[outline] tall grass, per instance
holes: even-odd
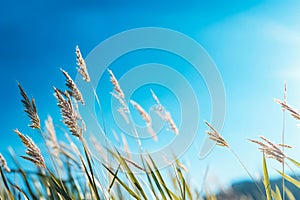
[[[18,83],[22,103],[30,121],[29,127],[38,131],[48,152],[42,152],[29,135],[23,134],[19,129],[14,131],[18,136],[26,149],[21,163],[11,148],[10,153],[13,162],[8,164],[5,157],[0,153],[0,199],[68,199],[108,199],[170,199],[174,200],[189,199],[216,199],[215,195],[207,192],[203,195],[204,185],[196,187],[190,183],[188,170],[176,157],[173,161],[169,161],[170,165],[168,173],[159,169],[151,155],[141,151],[147,152],[147,149],[143,149],[139,140],[137,140],[141,162],[137,163],[131,159],[131,154],[125,136],[121,137],[126,153],[122,154],[115,148],[104,147],[94,138],[86,138],[85,132],[86,130],[85,123],[78,110],[77,104],[85,104],[84,99],[76,84],[65,70],[60,69],[65,78],[66,89],[62,90],[55,87],[53,88],[62,120],[68,130],[66,136],[68,144],[58,140],[56,136],[57,131],[54,127],[52,118],[48,117],[45,122],[45,131],[43,131],[36,104],[34,99],[30,100],[22,86]],[[249,140],[259,145],[259,150],[263,152],[263,165],[262,169],[264,176],[262,180],[256,181],[230,145],[209,122],[205,122],[209,129],[207,133],[210,139],[220,146],[229,149],[256,185],[259,193],[258,199],[284,199],[286,194],[289,199],[293,199],[293,195],[282,181],[282,191],[277,187],[272,189],[270,185],[266,157],[277,160],[283,165],[282,171],[277,171],[285,179],[300,188],[300,181],[284,173],[284,167],[287,166],[293,170],[290,164],[300,168],[300,163],[286,155],[283,148],[291,148],[284,143],[284,126],[282,136],[282,144],[276,144],[264,137],[260,137],[262,141]],[[118,111],[127,123],[134,126],[123,91],[112,71],[108,69],[108,73],[112,84],[112,96],[117,99],[120,105]],[[155,93],[151,90],[152,96],[156,104],[154,110],[162,120],[168,123],[170,128],[176,135],[181,134],[173,120],[171,114],[160,102]],[[139,113],[148,128],[148,132],[154,140],[158,140],[152,128],[151,119],[149,115],[139,103],[132,100],[130,102]],[[88,69],[78,46],[76,46],[76,53],[78,72],[86,82],[90,82]],[[286,103],[286,89],[283,101],[275,99],[276,103],[280,104],[284,112],[289,112],[293,118],[300,121],[300,115],[298,111]],[[95,156],[85,140],[91,140],[95,148],[101,156],[101,160]],[[28,170],[24,168],[22,163],[27,161],[34,164],[36,168]],[[97,102],[101,109],[101,102],[93,88]],[[105,119],[102,114],[102,125],[105,126]],[[133,128],[135,136],[138,136],[137,130]],[[262,182],[265,188],[260,187]],[[103,152],[107,151],[108,155]]]

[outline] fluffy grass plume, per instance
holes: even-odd
[[[166,110],[162,104],[160,102],[157,96],[151,88],[150,91],[152,95],[152,97],[156,103],[154,110],[156,113],[160,118],[168,123],[171,130],[177,135],[179,132],[179,131],[174,121],[170,112]]]
[[[210,139],[216,142],[217,145],[222,146],[229,148],[229,144],[227,142],[218,132],[213,126],[206,121],[205,120],[205,124],[212,130],[205,132],[209,135],[209,139]]]
[[[80,50],[77,44],[76,48],[76,52],[77,62],[78,67],[77,69],[79,73],[83,78],[86,82],[90,82],[90,77],[88,72],[87,69],[85,62],[83,58]]]
[[[3,167],[6,172],[10,172],[11,171],[7,164],[6,160],[2,154],[0,152],[0,167]]]
[[[266,138],[262,136],[259,137],[265,142],[265,143],[255,140],[250,139],[248,140],[259,145],[260,146],[259,150],[263,152],[268,158],[271,158],[276,160],[282,163],[284,162],[284,158],[288,158],[287,157],[284,153],[279,147],[282,146],[289,148],[291,148],[291,146],[283,144],[275,144],[271,142],[271,141]]]
[[[64,97],[60,90],[56,89],[58,88],[53,87],[53,88],[55,92],[55,96],[58,102],[57,106],[58,105],[59,106],[63,120],[63,122],[69,129],[73,136],[80,137],[82,132],[78,124],[77,119],[78,121],[78,116],[75,111],[73,107],[72,102],[68,93],[65,93],[66,99]]]
[[[22,87],[20,83],[18,83],[18,85],[21,95],[24,98],[21,101],[23,104],[25,108],[25,110],[24,110],[27,114],[30,119],[31,123],[29,126],[32,128],[36,129],[40,129],[40,121],[39,117],[37,113],[36,105],[35,104],[35,100],[33,99],[32,98],[31,102],[26,93]]]
[[[70,89],[67,92],[79,102],[84,105],[84,101],[81,93],[77,87],[75,83],[66,71],[62,69],[60,69],[61,71],[64,75],[66,79],[66,86]]]
[[[299,111],[295,109],[289,105],[285,102],[283,102],[280,100],[275,98],[274,101],[282,106],[282,108],[290,112],[291,116],[297,120],[300,120],[300,115]]]
[[[27,148],[26,151],[26,155],[27,153],[28,157],[26,156],[20,156],[23,158],[30,161],[36,165],[37,167],[46,168],[45,162],[40,150],[37,146],[29,136],[26,136],[21,133],[20,133],[17,129],[13,131],[18,135],[22,142]]]

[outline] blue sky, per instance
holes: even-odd
[[[18,128],[29,135],[30,129],[26,127],[28,120],[23,112],[16,80],[22,83],[29,95],[35,97],[41,119],[45,119],[49,113],[58,121],[59,112],[56,106],[56,102],[52,94],[52,85],[63,87],[63,78],[59,70],[60,67],[66,69],[72,77],[76,76],[74,51],[76,44],[80,46],[82,53],[86,55],[97,46],[100,42],[113,35],[129,29],[148,26],[169,28],[184,33],[198,42],[205,48],[216,64],[222,77],[226,92],[226,118],[224,128],[222,132],[233,148],[244,161],[252,174],[257,175],[261,173],[261,155],[254,144],[247,143],[246,138],[255,138],[259,135],[263,135],[276,142],[280,142],[282,125],[282,115],[278,105],[274,104],[273,97],[282,98],[283,94],[283,82],[287,81],[288,91],[288,102],[298,108],[300,107],[299,99],[300,63],[299,53],[300,49],[300,2],[293,1],[209,1],[211,3],[187,1],[183,4],[172,1],[147,1],[143,2],[137,1],[125,2],[117,1],[91,1],[87,3],[79,1],[66,1],[62,2],[48,1],[40,2],[36,1],[12,1],[3,3],[2,10],[0,14],[0,38],[1,46],[0,51],[1,81],[0,88],[2,95],[0,108],[2,127],[0,132],[1,142],[0,152],[6,152],[7,146],[12,146],[19,154],[23,154],[23,148],[11,129]],[[209,178],[215,188],[217,181],[222,187],[232,181],[248,177],[229,151],[221,148],[215,148],[211,154],[203,160],[194,159],[199,149],[205,127],[200,125],[199,134],[189,152],[183,160],[190,166],[197,180],[204,172],[207,165],[209,165]],[[294,120],[287,116],[286,141],[296,148],[287,153],[300,161],[298,142],[300,138],[299,131]],[[31,131],[30,136],[38,141],[39,136]],[[276,163],[270,162],[274,168],[280,168]],[[122,75],[117,70],[115,74]]]

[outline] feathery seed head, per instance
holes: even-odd
[[[118,82],[118,81],[111,70],[109,69],[107,69],[108,72],[110,76],[110,80],[114,87],[114,91],[120,96],[120,98],[124,99],[125,97],[125,96],[122,89],[121,88]]]
[[[66,86],[70,89],[67,92],[79,102],[84,105],[84,101],[81,93],[77,87],[75,83],[66,71],[62,69],[60,69],[64,75],[66,79]]]
[[[20,84],[19,82],[18,85],[21,95],[24,98],[21,101],[23,104],[25,108],[24,111],[28,114],[26,115],[30,118],[31,124],[28,126],[35,129],[40,129],[40,121],[39,116],[38,116],[36,107],[34,99],[31,100],[31,103],[26,93]]]
[[[274,101],[282,106],[282,108],[290,112],[291,116],[297,120],[300,120],[300,112],[293,108],[289,105],[286,103],[281,101],[281,100],[274,98]]]
[[[88,73],[86,65],[81,53],[79,48],[77,44],[76,49],[77,63],[78,67],[77,69],[80,74],[86,82],[90,82],[90,80],[89,73]]]
[[[26,156],[20,156],[23,158],[30,161],[36,165],[37,167],[46,168],[45,162],[40,150],[29,136],[26,136],[21,133],[20,133],[17,129],[13,131],[18,135],[22,142],[27,148],[26,151],[26,155],[27,153],[28,157]]]
[[[282,163],[284,162],[284,158],[288,158],[287,157],[284,153],[279,147],[279,146],[288,147],[286,148],[291,148],[291,146],[284,144],[275,144],[271,142],[271,141],[266,138],[262,136],[259,137],[265,142],[265,143],[255,140],[250,139],[248,140],[259,145],[260,146],[259,149],[260,151],[264,152],[267,157],[274,159]]]
[[[206,121],[204,121],[207,126],[212,130],[210,131],[205,132],[209,135],[209,139],[210,139],[216,142],[217,145],[222,146],[229,148],[229,144],[227,142],[218,132],[213,126]]]
[[[4,157],[0,152],[0,167],[3,167],[6,172],[10,172],[11,171],[9,167],[7,165],[6,159]]]
[[[72,102],[68,93],[65,94],[67,99],[65,99],[60,91],[54,87],[53,88],[55,92],[55,96],[57,99],[58,103],[57,105],[59,106],[63,120],[63,122],[69,129],[73,136],[80,137],[82,131],[81,131],[79,126],[77,122],[78,118],[77,116],[78,116],[73,108]]]

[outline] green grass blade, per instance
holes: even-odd
[[[142,187],[132,171],[127,164],[126,160],[122,157],[120,153],[117,150],[117,154],[113,152],[110,150],[108,151],[120,162],[121,166],[125,169],[125,173],[127,173],[130,180],[139,192],[140,192],[144,199],[148,199]]]
[[[300,182],[288,175],[284,174],[281,172],[277,170],[276,170],[282,177],[288,181],[293,184],[297,187],[300,188]]]
[[[170,199],[172,199],[172,197],[169,191],[169,190],[166,185],[165,182],[162,177],[154,161],[150,155],[148,153],[149,160],[150,158],[151,163],[154,168],[154,170],[158,179],[160,183],[164,188],[166,192]]]
[[[71,186],[71,190],[74,195],[73,195],[74,197],[76,192],[77,196],[75,199],[82,200],[82,192],[77,180],[73,177],[70,164],[67,164],[67,168],[66,166],[67,170],[66,168],[68,174],[69,180],[69,182]]]
[[[119,164],[117,169],[115,173],[113,174],[113,178],[110,185],[109,184],[108,192],[110,193],[112,187],[115,181],[120,168],[120,164]]]
[[[88,179],[93,191],[94,191],[95,194],[98,194],[97,190],[98,189],[94,187],[97,185],[95,185],[93,180],[89,172],[88,171],[88,170],[84,161],[82,157],[80,155],[80,159],[84,168],[85,174],[86,174]]]
[[[166,196],[165,195],[162,187],[161,186],[160,182],[159,182],[157,177],[154,172],[151,168],[150,164],[146,161],[145,161],[148,168],[149,171],[150,169],[150,173],[156,185],[156,186],[158,189],[161,195],[161,198],[164,200],[166,200]]]
[[[145,171],[147,178],[148,181],[150,185],[150,188],[156,199],[159,199],[156,193],[156,191],[153,184],[151,179],[149,173],[151,174],[151,169],[147,170],[147,168],[145,164],[145,162],[147,162],[142,156],[140,153],[140,159],[141,157],[143,167]]]
[[[140,200],[141,198],[132,190],[128,187],[126,183],[125,183],[117,176],[115,176],[116,179],[127,192],[136,199]],[[113,175],[115,174],[114,172],[102,163],[102,164],[106,169],[107,171]]]
[[[157,166],[151,156],[148,153],[149,160],[150,158],[151,163],[154,168],[154,170],[159,181],[161,185],[162,185],[166,192],[169,198],[173,200],[174,199],[180,199],[178,196],[171,192],[171,191],[167,186],[160,172],[157,167]]]
[[[177,159],[176,162],[176,166],[179,177],[182,183],[183,192],[183,196],[185,200],[187,194],[188,198],[192,200],[193,199],[191,191],[188,185],[187,183],[186,185],[186,181],[184,177],[180,166],[181,164]]]
[[[25,172],[20,168],[19,167],[19,171],[25,183],[25,185],[31,197],[31,199],[38,200],[38,199],[34,193],[29,183],[29,179],[30,180],[27,176]]]
[[[300,163],[295,160],[291,158],[286,158],[289,160],[295,165],[299,168],[300,168]]]
[[[66,200],[72,200],[71,196],[70,198],[69,196],[64,189],[60,184],[60,183],[50,171],[49,169],[48,171],[49,173],[51,178],[51,182],[53,185],[53,186],[60,195],[62,195],[62,197]]]
[[[178,166],[177,165],[173,165],[172,163],[174,170],[174,171],[176,178],[178,186],[180,190],[181,198],[184,200],[185,200],[185,181],[183,177],[182,178],[182,173],[180,176],[179,171],[181,172]]]
[[[282,199],[279,187],[276,185],[275,191],[272,190],[272,196],[274,200],[282,200]]]
[[[263,153],[263,167],[264,179],[264,183],[267,199],[268,200],[272,200],[271,193],[271,187],[268,173],[267,169],[266,158],[265,160],[265,156]]]
[[[92,165],[91,162],[89,154],[88,154],[86,146],[83,144],[85,154],[89,168],[89,169],[91,176],[89,180],[91,181],[91,184],[97,200],[100,200],[100,198],[97,188],[95,180],[95,178]],[[86,167],[85,168],[85,169],[88,175],[88,173]],[[83,165],[84,163],[82,159]]]
[[[286,194],[289,199],[290,200],[296,200],[296,199],[291,191],[286,187],[284,189]]]

